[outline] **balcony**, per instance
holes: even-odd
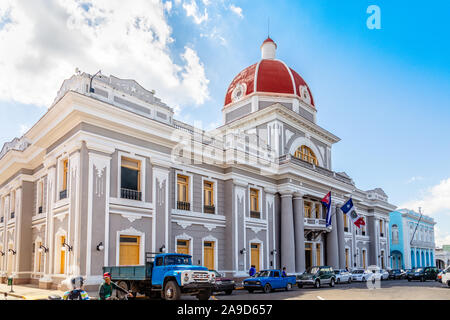
[[[142,201],[142,192],[135,190],[121,188],[121,198],[124,199],[140,201]]]
[[[67,197],[67,189],[65,190],[60,191],[59,198],[60,200],[68,198]]]
[[[261,219],[261,213],[258,211],[250,211],[250,218],[259,219]]]
[[[215,206],[205,205],[204,206],[204,213],[209,214],[215,214]]]
[[[321,229],[326,228],[326,220],[324,219],[310,218],[306,217],[305,219],[304,217],[304,227],[308,229],[314,229],[318,228]]]
[[[190,204],[189,202],[177,201],[177,209],[180,210],[186,211],[190,211]]]
[[[350,178],[346,176],[316,165],[312,164],[311,163],[301,159],[296,158],[288,154],[289,155],[284,155],[280,157],[279,158],[279,164],[281,165],[287,163],[292,163],[302,167],[316,172],[325,176],[327,176],[339,181],[350,185],[354,185],[354,182]]]

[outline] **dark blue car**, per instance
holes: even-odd
[[[296,276],[283,276],[281,270],[262,270],[255,275],[255,277],[247,278],[243,282],[244,289],[251,293],[256,290],[261,290],[265,293],[268,293],[276,289],[280,289],[291,290],[292,286],[296,284]]]

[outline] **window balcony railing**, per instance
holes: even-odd
[[[43,210],[43,207],[41,206],[39,206],[38,211],[39,214],[42,214]]]
[[[190,211],[190,204],[189,202],[177,201],[177,209],[180,210],[186,211]]]
[[[14,219],[15,217],[15,212],[11,212],[10,217],[11,215],[11,219]]]
[[[261,219],[261,213],[258,211],[250,211],[250,218],[259,219]]]
[[[142,201],[142,192],[136,190],[121,188],[121,198],[124,199],[133,200]]]
[[[67,197],[67,189],[65,190],[60,191],[59,198],[60,200],[68,198]]]
[[[211,214],[215,214],[215,206],[205,205],[204,206],[204,213]]]
[[[344,232],[349,232],[349,228],[348,227],[344,227]]]
[[[0,217],[0,223],[3,223],[4,221],[4,217],[2,217],[4,216]]]
[[[362,236],[365,236],[367,234],[365,233],[367,232],[363,231],[361,232]]]
[[[384,237],[384,233],[380,233],[380,237]]]

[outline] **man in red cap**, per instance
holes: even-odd
[[[104,282],[100,285],[99,290],[99,299],[102,300],[110,300],[114,299],[113,296],[113,291],[116,289],[120,290],[126,293],[128,298],[129,297],[133,297],[132,293],[128,292],[123,289],[119,287],[113,282],[111,280],[111,275],[109,272],[105,272],[103,276]]]

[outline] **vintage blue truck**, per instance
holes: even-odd
[[[152,298],[162,298],[168,300],[178,300],[183,295],[194,295],[200,300],[207,300],[210,298],[215,281],[215,273],[211,272],[205,267],[192,265],[191,256],[186,254],[166,253],[160,254],[146,253],[145,260],[145,265],[131,266],[104,266],[102,271],[111,273],[111,280],[119,286],[127,291],[131,292],[135,296],[138,292]]]
[[[253,277],[244,279],[243,284],[244,289],[251,293],[256,290],[261,290],[266,293],[268,293],[276,289],[284,289],[288,291],[296,284],[296,276],[282,276],[282,271],[273,269],[271,270],[263,270],[259,272]]]

